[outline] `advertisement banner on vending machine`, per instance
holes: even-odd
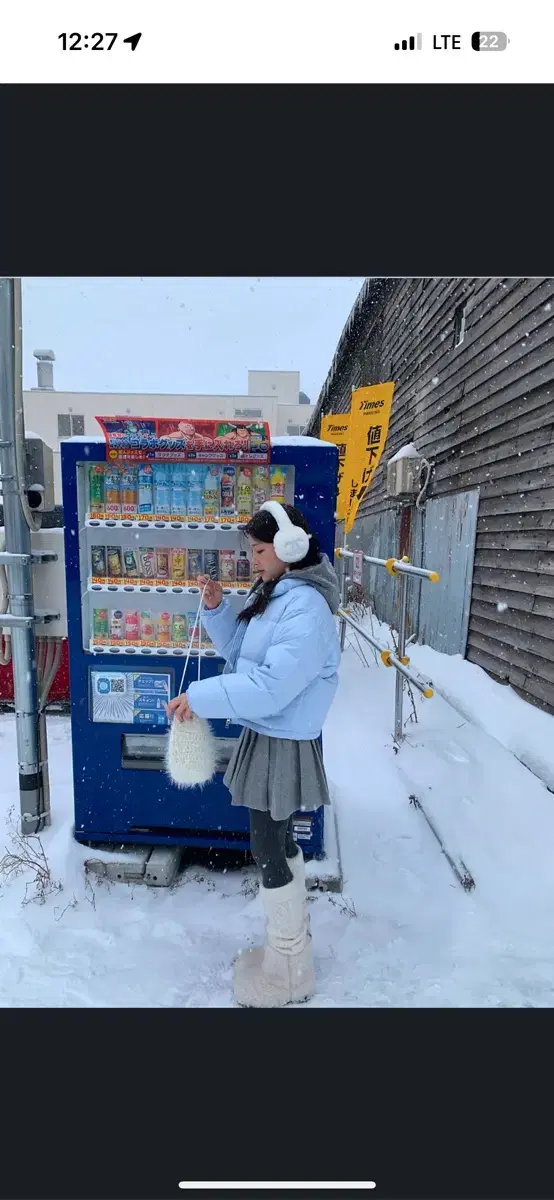
[[[106,723],[161,726],[165,728],[169,724],[166,708],[170,698],[171,674],[148,671],[136,672],[125,670],[91,670],[92,709],[91,718],[94,723]]]
[[[108,461],[178,461],[226,462],[238,460],[245,464],[269,463],[271,450],[269,424],[263,421],[239,421],[133,417],[125,416],[96,416],[106,440]]]

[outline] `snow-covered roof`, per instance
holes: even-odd
[[[288,436],[284,435],[271,438],[271,446],[287,446],[310,447],[321,445],[329,446],[331,443],[310,436],[296,435]]]
[[[95,435],[75,435],[69,438],[65,438],[63,442],[80,443],[87,443],[89,442],[97,444],[105,444],[105,439],[103,435],[93,434]]]

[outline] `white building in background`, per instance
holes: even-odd
[[[54,353],[50,350],[37,350],[37,387],[24,392],[25,424],[44,440],[54,450],[56,503],[61,504],[60,442],[74,435],[92,435],[101,433],[95,416],[118,415],[235,419],[259,419],[267,421],[273,436],[302,434],[311,414],[310,400],[299,388],[300,374],[294,371],[249,371],[247,395],[204,395],[161,393],[59,392],[54,387]]]

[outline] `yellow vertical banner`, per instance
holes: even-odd
[[[349,434],[343,476],[343,482],[346,493],[345,532],[349,533],[354,524],[359,506],[367,492],[379,463],[387,438],[395,383],[390,382],[356,389],[352,394]]]
[[[344,520],[347,513],[349,494],[345,474],[345,465],[350,425],[350,414],[333,414],[323,418],[321,422],[320,438],[337,446],[339,457],[338,488],[336,514],[338,520]]]

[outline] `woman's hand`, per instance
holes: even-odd
[[[167,712],[170,717],[174,716],[180,722],[193,719],[194,714],[189,704],[186,694],[182,693],[169,702],[167,706]]]
[[[219,607],[223,599],[223,591],[221,585],[206,575],[198,575],[198,583],[201,588],[206,588],[203,601],[206,608],[211,610]]]

